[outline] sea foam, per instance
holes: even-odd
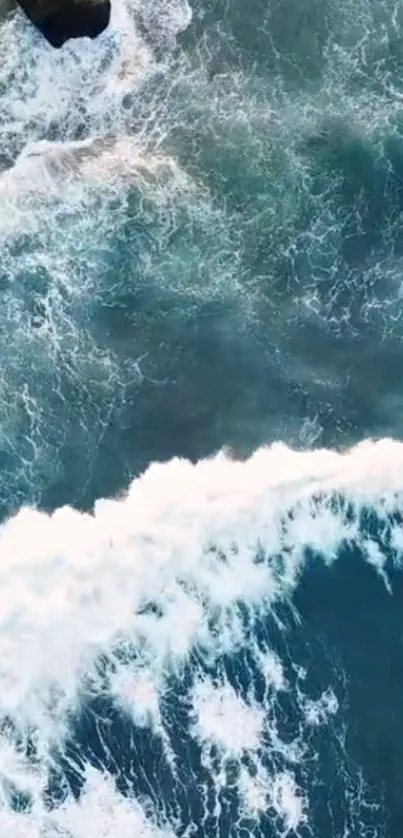
[[[368,508],[382,521],[384,538],[393,538],[395,562],[400,562],[399,534],[402,505],[403,445],[389,440],[366,442],[342,454],[324,450],[299,453],[279,444],[259,451],[242,463],[230,459],[223,453],[194,465],[182,459],[152,466],[131,484],[125,496],[115,500],[98,500],[91,515],[66,507],[49,514],[24,508],[0,528],[0,714],[3,720],[0,762],[4,790],[0,821],[18,835],[29,827],[28,835],[42,835],[48,816],[70,835],[79,838],[86,818],[104,818],[103,836],[112,835],[117,823],[144,826],[138,803],[120,800],[110,785],[81,764],[85,785],[79,802],[66,802],[50,816],[41,808],[43,791],[55,748],[63,750],[71,718],[88,696],[107,695],[140,728],[150,728],[161,740],[175,774],[176,744],[160,708],[172,690],[169,684],[192,664],[195,678],[187,699],[191,735],[214,782],[217,806],[222,790],[235,783],[247,814],[265,809],[284,821],[284,832],[295,830],[307,818],[308,804],[291,768],[303,759],[303,741],[283,742],[273,707],[281,692],[290,688],[275,652],[252,642],[251,657],[266,686],[261,700],[253,670],[246,692],[236,690],[223,669],[220,676],[211,671],[220,659],[242,652],[252,620],[291,599],[310,551],[329,564],[345,542],[357,545],[374,565],[371,540],[360,519]],[[321,726],[338,714],[337,700],[330,690],[315,703],[299,695],[300,725]],[[16,786],[34,800],[29,814],[17,814],[7,801],[7,788]],[[21,740],[34,736],[37,758],[33,763],[21,753]],[[275,774],[267,774],[267,752],[277,753],[282,765]],[[174,714],[183,699],[172,696]],[[240,769],[230,781],[231,765]],[[377,560],[375,569],[388,572]]]

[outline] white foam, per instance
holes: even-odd
[[[284,828],[280,834],[286,835],[296,830],[306,819],[306,801],[297,784],[292,774],[288,773],[278,773],[272,782],[270,792],[270,803],[276,815],[279,816],[284,824]]]
[[[67,143],[42,141],[28,144],[16,160],[14,166],[0,175],[0,235],[4,240],[23,226],[25,233],[33,231],[41,233],[43,240],[45,234],[60,235],[60,231],[51,213],[63,203],[64,209],[83,216],[92,210],[95,201],[103,200],[104,210],[98,216],[101,229],[105,233],[105,224],[110,227],[111,220],[108,216],[108,200],[115,197],[123,209],[127,192],[131,189],[155,202],[161,213],[169,204],[174,205],[176,198],[192,200],[197,191],[191,181],[171,157],[155,152],[149,153],[136,138],[107,139],[95,138],[87,141]],[[67,241],[63,243],[64,251],[71,240],[67,234]]]
[[[403,444],[387,440],[365,443],[343,454],[327,451],[296,453],[282,445],[260,450],[245,462],[230,461],[222,454],[194,465],[182,460],[152,465],[121,500],[98,500],[92,515],[62,507],[51,515],[25,508],[0,528],[0,710],[3,717],[11,718],[19,731],[34,730],[45,771],[49,744],[64,737],[68,711],[79,699],[81,685],[92,682],[92,690],[98,690],[96,662],[100,653],[112,662],[110,688],[115,699],[139,724],[161,729],[160,702],[168,672],[179,671],[196,645],[212,661],[242,646],[244,628],[238,612],[239,601],[252,613],[291,593],[303,568],[305,547],[314,547],[327,562],[348,538],[367,551],[368,536],[360,530],[360,511],[368,505],[384,518],[387,512],[403,509]],[[285,760],[298,761],[301,756],[299,743],[283,744],[274,719],[270,720],[252,697],[243,700],[225,678],[220,683],[205,677],[197,682],[193,694],[194,734],[208,753],[213,744],[221,751],[224,762],[247,753],[254,759],[255,775],[240,780],[246,807],[262,805],[262,783],[252,778],[264,770],[259,757],[267,745]],[[290,830],[304,817],[305,804],[286,772],[272,780],[270,802]],[[288,688],[279,659],[270,651],[254,650],[255,661],[266,682],[266,697]],[[3,773],[9,783],[16,779],[20,788],[33,788],[12,739],[2,743]],[[308,724],[323,723],[338,707],[330,691],[315,705],[304,707]],[[124,665],[114,654],[125,642],[132,651]],[[72,830],[76,815],[70,810],[66,822]],[[73,838],[81,838],[80,827],[74,825]],[[395,547],[401,549],[395,523]]]
[[[307,802],[292,773],[288,772],[280,772],[273,777],[258,763],[253,777],[243,766],[240,775],[239,788],[244,804],[244,815],[258,820],[263,814],[271,813],[276,835],[285,836],[289,834],[298,834],[298,828],[307,823]]]
[[[245,815],[257,818],[262,814],[266,812],[269,800],[270,788],[270,776],[260,764],[256,773],[253,777],[245,767],[241,767],[239,782],[239,790],[243,800]]]
[[[264,677],[266,684],[277,692],[281,691],[287,688],[286,681],[283,670],[283,666],[277,655],[270,650],[263,652],[259,651],[257,654],[257,658],[259,665],[259,669]]]
[[[26,793],[37,799],[39,798],[44,786],[44,777],[40,770],[32,765],[28,758],[16,749],[12,740],[7,737],[7,732],[0,737],[0,810],[9,808],[10,802],[10,788],[21,790]]]
[[[337,698],[333,690],[330,687],[328,690],[324,691],[320,697],[316,700],[305,699],[303,702],[305,705],[305,718],[309,725],[318,726],[326,723],[331,717],[337,713],[339,707]]]
[[[149,674],[140,670],[132,664],[130,665],[120,666],[110,679],[110,692],[115,699],[131,716],[135,724],[140,727],[152,727],[157,731],[161,729],[161,722],[159,702],[159,692],[155,683]]]
[[[196,640],[209,645],[211,641],[206,621],[210,613],[221,609],[223,620],[239,599],[256,605],[283,595],[297,580],[302,567],[304,547],[314,547],[328,561],[345,539],[367,542],[360,535],[358,513],[364,503],[384,511],[400,507],[403,445],[386,440],[376,443],[367,442],[344,454],[325,451],[298,454],[281,445],[261,450],[244,463],[229,461],[222,455],[195,465],[179,460],[151,466],[142,477],[134,481],[124,500],[98,500],[92,516],[65,507],[50,515],[26,508],[0,528],[0,671],[4,688],[0,699],[4,712],[21,713],[33,721],[40,706],[47,707],[55,684],[66,697],[74,694],[80,673],[86,671],[99,652],[109,650],[118,637],[142,637],[151,656],[163,666],[168,661],[182,660]],[[348,517],[330,498],[334,492],[343,493],[356,511]],[[144,601],[157,602],[163,615],[135,613]],[[262,547],[267,561],[255,563],[256,549]],[[278,571],[273,557],[284,551],[282,570]]]
[[[146,819],[142,806],[135,800],[130,800],[118,794],[115,789],[113,781],[95,771],[91,770],[88,774],[86,786],[78,804],[70,801],[59,809],[54,817],[55,825],[76,838],[98,838],[98,836],[112,837],[119,829],[119,835],[123,838],[129,838],[134,835],[144,838],[173,838],[174,834],[170,828],[162,829],[153,826],[150,819]]]
[[[41,230],[44,223],[58,231],[57,219],[43,217],[39,211],[55,200],[85,204],[88,191],[117,188],[124,178],[131,182],[131,173],[142,171],[143,180],[167,181],[160,169],[171,169],[169,191],[185,179],[172,159],[160,154],[145,123],[137,134],[137,141],[128,140],[130,115],[121,103],[126,95],[137,96],[144,82],[165,62],[168,66],[177,35],[191,21],[191,10],[186,0],[159,0],[151,4],[139,3],[134,0],[117,0],[112,5],[111,24],[101,37],[92,41],[85,39],[68,42],[60,52],[48,46],[19,10],[0,26],[0,106],[2,113],[0,129],[1,152],[0,169],[0,236],[4,237],[20,227]],[[153,50],[138,31],[138,21],[150,15],[164,42],[163,58],[157,61]],[[58,139],[51,142],[43,138],[53,135]],[[110,137],[119,138],[111,145],[107,143]],[[84,136],[84,140],[77,141],[77,136]]]
[[[153,824],[149,811],[145,812],[140,803],[136,800],[126,798],[119,794],[112,779],[92,769],[88,769],[85,786],[79,801],[70,798],[54,811],[50,813],[38,804],[29,814],[10,811],[0,813],[0,824],[3,835],[12,835],[16,838],[65,838],[112,838],[118,834],[122,838],[174,838],[174,832],[169,826],[165,828]]]
[[[125,79],[131,90],[136,89],[148,73],[153,71],[155,64],[151,51],[137,32],[135,20],[135,4],[121,0],[112,5],[111,24],[102,36],[94,41],[84,40],[70,42],[59,52],[49,47],[19,12],[0,27],[0,51],[4,59],[0,72],[0,79],[5,88],[1,96],[5,111],[0,133],[7,139],[20,128],[24,141],[40,139],[50,124],[64,123],[64,140],[72,139],[84,111],[89,123],[89,133],[97,133],[110,124],[112,116],[117,128],[121,122],[120,104]],[[26,59],[29,55],[29,78],[26,77],[27,68]]]
[[[193,698],[193,708],[197,736],[203,742],[207,742],[209,746],[216,745],[223,750],[226,758],[239,757],[245,752],[251,752],[259,750],[264,724],[264,712],[261,708],[249,706],[228,684],[216,685],[208,681],[196,683]]]

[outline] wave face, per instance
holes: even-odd
[[[75,42],[54,53],[18,11],[3,16],[0,26],[0,358],[0,835],[22,838],[275,838],[395,838],[402,833],[402,579],[403,449],[401,439],[402,365],[401,281],[403,15],[393,0],[243,0],[189,5],[187,0],[114,0],[111,26],[96,42]]]

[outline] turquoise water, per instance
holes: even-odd
[[[182,0],[115,0],[110,29],[95,42],[74,42],[55,52],[17,11],[0,25],[0,286],[2,298],[0,334],[0,833],[18,838],[132,838],[287,836],[399,838],[402,823],[401,646],[403,449],[401,445],[402,357],[401,289],[403,185],[403,11],[398,3],[363,0],[278,0],[190,5]]]

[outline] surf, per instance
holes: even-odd
[[[347,545],[359,551],[392,595],[388,573],[401,566],[403,544],[401,530],[403,445],[389,440],[363,443],[344,453],[320,450],[300,454],[280,444],[258,451],[244,463],[229,459],[224,453],[196,464],[181,460],[150,466],[118,500],[99,500],[90,514],[65,507],[48,514],[26,507],[3,525],[0,532],[1,616],[0,630],[3,806],[0,817],[6,827],[34,835],[48,824],[76,835],[88,827],[87,816],[101,818],[105,805],[111,812],[111,829],[121,822],[151,830],[143,799],[121,798],[111,776],[86,752],[78,734],[82,714],[94,714],[95,725],[104,725],[101,705],[110,706],[133,730],[150,732],[168,772],[179,809],[172,822],[164,824],[164,799],[153,801],[152,787],[159,779],[149,774],[152,816],[159,829],[187,829],[181,818],[180,759],[183,741],[189,741],[207,771],[205,817],[215,818],[208,787],[215,787],[216,804],[238,794],[240,826],[250,818],[269,817],[268,824],[283,823],[284,833],[297,834],[309,820],[310,787],[301,787],[295,778],[308,760],[310,729],[324,726],[340,724],[337,673],[315,699],[304,681],[303,667],[286,646],[299,612],[293,605],[294,594],[313,561],[330,567]],[[282,694],[295,703],[299,732],[291,737],[285,733]],[[64,802],[49,804],[48,776],[64,777]],[[27,796],[27,811],[15,809],[6,788]],[[371,536],[365,522],[368,511],[377,523]],[[83,792],[74,803],[74,775]],[[135,775],[148,771],[145,765],[134,764]],[[102,738],[106,762],[109,747]],[[173,817],[172,802],[165,802]]]

